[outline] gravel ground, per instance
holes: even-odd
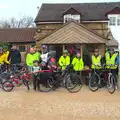
[[[5,91],[0,91],[0,120],[51,120],[120,120],[120,91],[116,91],[114,95],[109,94],[106,89],[101,89],[94,93],[90,91],[89,91],[87,87],[83,87],[80,92],[73,94],[69,93],[65,90],[61,89],[59,89],[55,92],[43,93],[24,90],[26,89],[22,87],[20,88],[15,88],[15,90],[9,93],[3,92]]]

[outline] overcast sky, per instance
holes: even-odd
[[[73,3],[88,2],[115,2],[119,1],[120,3],[120,0],[0,0],[0,19],[9,19],[11,17],[15,17],[19,19],[20,17],[25,15],[27,16],[31,16],[35,17],[37,13],[37,6],[39,6],[40,7],[42,3],[66,3],[70,2]],[[58,2],[59,1],[61,2]]]

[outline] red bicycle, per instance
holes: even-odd
[[[13,90],[14,87],[18,87],[24,84],[24,85],[28,87],[29,83],[30,85],[30,81],[32,78],[32,74],[27,71],[26,69],[22,69],[22,70],[16,73],[11,73],[8,80],[4,82],[3,87],[3,89],[7,89],[8,85],[8,81],[10,83],[9,88],[10,86]]]

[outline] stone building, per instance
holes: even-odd
[[[118,46],[117,42],[115,41],[114,40],[110,32],[109,26],[120,25],[120,2],[112,2],[110,3],[86,3],[66,4],[42,4],[42,5],[35,20],[36,26],[37,26],[36,35],[36,41],[38,48],[39,46],[40,48],[41,44],[46,44],[49,46],[53,45],[57,52],[57,56],[61,54],[63,49],[70,46],[75,46],[75,48],[80,49],[81,53],[83,53],[86,49],[92,53],[94,49],[95,48],[99,48],[102,55],[104,53],[106,46],[113,46],[117,48]],[[107,42],[110,41],[110,40],[115,42]]]

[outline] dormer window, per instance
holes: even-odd
[[[118,6],[115,7],[110,11],[105,14],[108,16],[109,20],[109,26],[120,26],[120,7]]]
[[[120,14],[117,18],[117,25],[120,26]]]
[[[76,20],[74,21],[80,22],[80,15],[76,15],[69,14],[65,15],[64,16],[64,23],[68,22],[69,21]]]
[[[71,7],[72,8],[70,8],[63,13],[64,24],[65,23],[67,23],[65,22],[76,20],[74,21],[80,22],[80,14],[76,9]]]
[[[109,21],[109,26],[120,26],[120,14],[118,15],[108,15]]]

